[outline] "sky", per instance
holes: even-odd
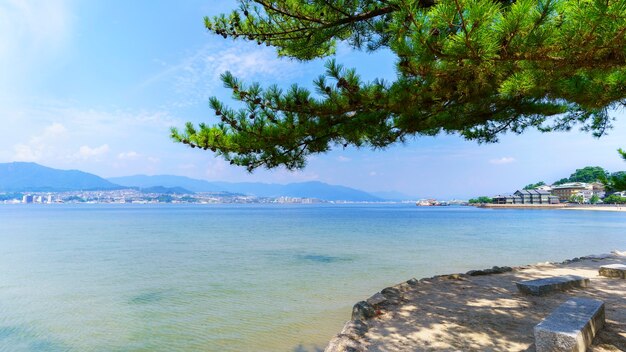
[[[104,177],[171,174],[213,181],[284,183],[319,181],[356,188],[371,192],[399,192],[413,198],[436,197],[446,199],[511,193],[527,184],[542,181],[550,183],[586,166],[601,166],[611,171],[626,170],[626,164],[618,156],[616,149],[626,146],[626,117],[624,111],[614,111],[615,128],[600,140],[579,131],[545,134],[532,131],[519,135],[504,135],[497,144],[478,144],[454,135],[416,138],[406,143],[381,150],[336,147],[329,153],[311,157],[305,169],[294,172],[282,169],[248,172],[243,168],[232,166],[208,152],[188,148],[169,139],[169,127],[182,127],[186,121],[213,123],[217,121],[208,106],[208,98],[215,95],[228,103],[230,94],[218,79],[221,73],[230,71],[247,82],[287,86],[293,83],[308,86],[323,70],[325,59],[302,63],[278,57],[272,48],[212,35],[203,27],[203,17],[219,14],[237,6],[232,0],[147,1],[0,0],[0,123],[3,132],[0,141],[0,162],[29,161],[60,169],[78,169]],[[338,62],[356,69],[366,81],[376,78],[394,79],[394,57],[388,52],[362,53],[340,45],[336,57]]]

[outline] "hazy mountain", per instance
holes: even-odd
[[[159,186],[170,187],[181,187],[196,192],[225,192],[245,194],[261,197],[277,197],[282,196],[306,198],[315,198],[325,200],[370,201],[380,201],[382,199],[366,192],[343,186],[337,186],[315,181],[309,182],[287,184],[247,183],[212,182],[194,179],[182,176],[162,175],[154,176],[137,175],[133,176],[108,178],[108,180],[114,183],[130,187],[138,187],[143,188]]]
[[[191,194],[195,193],[191,191],[181,187],[171,187],[157,186],[153,186],[155,187],[140,188],[139,190],[143,193],[149,193],[170,194]]]
[[[163,187],[180,187],[195,192],[208,192],[221,191],[217,185],[207,181],[189,178],[184,176],[162,175],[149,176],[143,175],[133,175],[135,176],[113,177],[108,179],[110,182],[129,187],[147,188],[160,186]]]
[[[98,176],[77,170],[60,170],[47,167],[35,163],[23,162],[15,162],[11,163],[0,163],[0,192],[55,192],[89,190],[111,190],[123,188],[118,185],[104,179]]]

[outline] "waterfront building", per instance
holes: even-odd
[[[534,190],[518,190],[513,194],[522,198],[522,204],[549,204],[549,200],[550,192],[546,191],[533,189]]]
[[[583,198],[583,202],[585,203],[589,203],[592,197],[595,193],[593,190],[581,190],[574,194],[584,197]]]
[[[603,184],[599,182],[593,182],[595,183],[591,183],[593,194],[597,195],[600,198],[604,198],[606,195],[605,188],[604,184]]]
[[[494,203],[497,204],[559,204],[558,197],[552,196],[549,191],[533,189],[535,190],[520,190],[516,191],[513,195],[499,195],[494,197]]]
[[[553,188],[551,185],[541,185],[543,186],[536,187],[535,190],[539,190],[544,191],[551,192]]]
[[[493,203],[496,204],[522,204],[522,198],[518,196],[514,195],[497,195],[493,197]]]
[[[34,198],[33,195],[24,195],[22,199],[22,203],[29,204],[34,202]]]
[[[569,200],[573,195],[578,195],[582,191],[588,190],[593,192],[593,185],[591,184],[580,182],[573,182],[571,183],[567,183],[556,186],[553,187],[552,194],[558,197],[560,201],[565,202]]]

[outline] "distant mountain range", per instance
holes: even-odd
[[[0,163],[0,192],[53,192],[107,190],[114,190],[126,188],[137,188],[144,192],[163,193],[223,192],[238,194],[253,195],[259,197],[282,197],[315,198],[323,200],[364,201],[381,201],[385,199],[366,192],[347,187],[332,185],[316,181],[308,182],[285,184],[212,182],[185,177],[168,175],[152,176],[140,175],[105,179],[92,174],[76,170],[60,170],[47,167],[35,163],[20,162]]]
[[[76,170],[60,170],[47,167],[35,163],[21,162],[15,162],[11,163],[0,163],[0,192],[59,192],[79,190],[114,190],[124,188],[98,176],[80,171]]]
[[[330,185],[325,183],[314,181],[309,182],[285,184],[252,183],[248,182],[240,183],[218,182],[212,182],[194,179],[182,176],[162,175],[153,176],[139,175],[133,176],[108,178],[109,181],[123,186],[145,188],[160,186],[167,187],[180,187],[195,192],[225,192],[252,195],[260,197],[278,197],[283,196],[305,198],[314,198],[326,200],[369,201],[382,201],[383,199],[363,191],[343,186]]]

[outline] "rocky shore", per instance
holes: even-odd
[[[581,257],[558,263],[543,263],[518,267],[494,267],[490,269],[473,270],[463,274],[440,275],[419,280],[414,278],[394,286],[389,287],[354,305],[351,319],[326,347],[325,352],[398,351],[534,351],[533,327],[555,308],[569,297],[590,297],[603,300],[606,304],[607,324],[594,340],[591,351],[626,351],[626,280],[598,276],[598,268],[604,264],[626,263],[626,253],[617,251],[610,254]],[[538,297],[524,295],[518,292],[515,286],[516,281],[548,277],[556,275],[580,275],[591,279],[590,287]]]

